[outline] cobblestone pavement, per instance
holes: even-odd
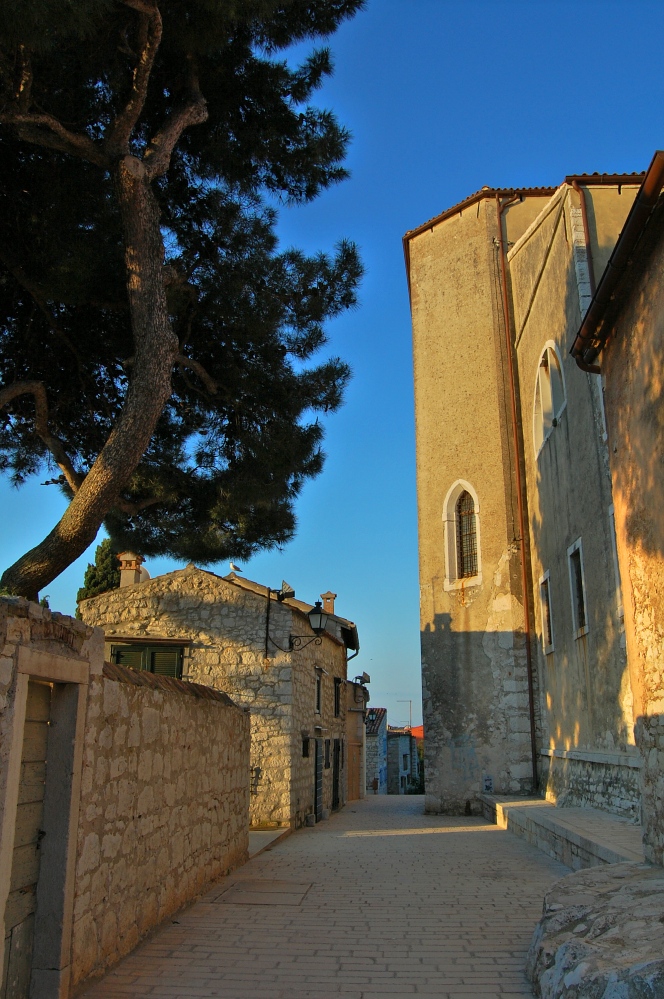
[[[532,996],[521,969],[534,927],[541,914],[544,892],[569,870],[509,833],[481,819],[424,815],[421,796],[373,796],[350,805],[313,829],[303,829],[260,854],[163,927],[86,993],[86,999],[129,999],[143,996],[183,999],[218,996],[224,999],[321,999],[342,995],[347,999],[428,995],[448,999]]]

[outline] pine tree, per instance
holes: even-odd
[[[0,0],[0,410],[0,467],[18,484],[45,470],[71,500],[65,514],[47,538],[5,571],[1,583],[11,592],[33,597],[92,543],[103,521],[117,546],[207,564],[284,543],[295,529],[294,501],[303,483],[323,468],[322,428],[315,414],[338,408],[350,370],[338,357],[307,364],[325,342],[325,321],[354,304],[361,267],[354,245],[343,241],[334,252],[311,256],[278,246],[274,228],[278,202],[304,203],[347,175],[342,163],[349,136],[331,112],[311,106],[311,97],[332,69],[329,51],[321,48],[295,68],[276,54],[304,38],[324,38],[362,6],[362,0],[187,0],[89,0],[81,5],[64,0],[37,5],[27,0]]]
[[[88,563],[84,578],[84,584],[77,592],[77,603],[83,600],[109,591],[118,588],[120,584],[120,570],[116,551],[113,546],[111,539],[106,538],[96,547],[94,564]]]

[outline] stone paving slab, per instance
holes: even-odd
[[[626,819],[593,808],[559,807],[541,798],[509,798],[505,796],[482,794],[481,799],[485,818],[494,820],[497,825],[523,838],[557,860],[576,870],[602,864],[614,864],[624,862],[643,862],[642,828]]]
[[[422,796],[373,796],[353,803],[324,823],[295,832],[271,850],[261,853],[166,925],[84,993],[87,999],[156,999],[254,999],[372,999],[426,995],[447,999],[503,999],[533,995],[522,971],[532,934],[541,913],[544,893],[569,869],[484,819],[424,815]],[[218,904],[224,890],[238,882],[262,880],[312,885],[297,905]]]

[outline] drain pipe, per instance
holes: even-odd
[[[516,485],[517,491],[524,620],[524,630],[526,650],[530,725],[531,756],[533,793],[538,789],[537,756],[532,652],[531,639],[529,585],[526,556],[525,532],[526,528],[523,500],[521,465],[521,451],[518,430],[518,413],[514,372],[509,303],[507,282],[505,248],[502,225],[502,217],[505,209],[520,198],[516,194],[502,202],[499,194],[496,194],[496,204],[498,228],[498,246],[500,266],[503,313],[504,320],[512,418]]]

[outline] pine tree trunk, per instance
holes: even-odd
[[[156,424],[171,393],[171,371],[179,345],[169,322],[163,278],[164,250],[159,221],[159,209],[141,161],[126,155],[117,166],[116,184],[123,220],[128,293],[135,350],[130,383],[119,420],[60,521],[45,539],[6,570],[0,581],[0,586],[14,594],[36,599],[38,593],[85,551],[95,538],[104,518],[111,509],[139,463],[149,443]]]

